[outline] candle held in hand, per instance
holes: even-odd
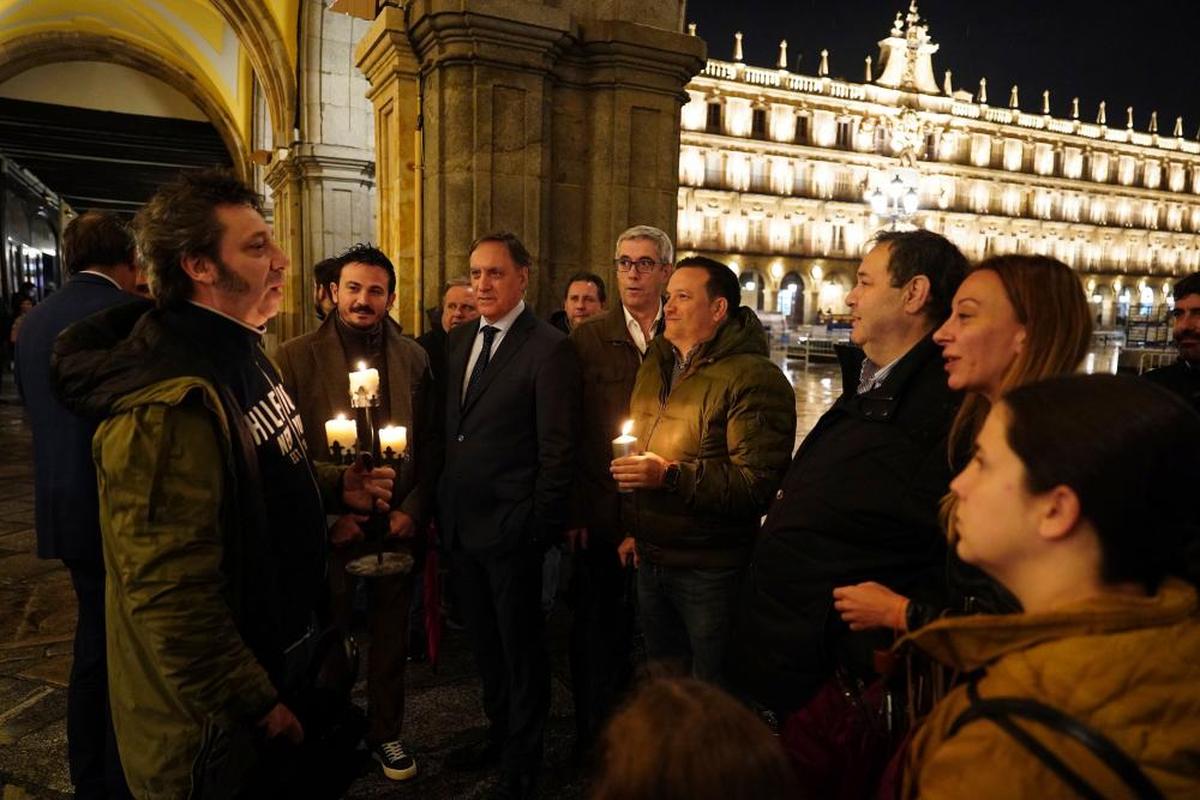
[[[401,455],[405,452],[407,445],[407,432],[405,426],[386,426],[379,429],[379,441],[381,453],[391,448],[393,456],[397,457]]]
[[[364,362],[359,362],[357,370],[349,373],[349,382],[351,405],[356,408],[378,405],[379,373],[375,368],[368,368]]]
[[[326,421],[325,426],[327,445],[332,450],[335,444],[340,445],[345,451],[352,451],[356,448],[357,438],[356,423],[352,420],[348,420],[344,414],[338,414],[336,418]]]
[[[636,453],[637,438],[631,434],[633,420],[626,420],[622,427],[622,434],[612,441],[612,450],[614,459],[626,457]],[[622,493],[632,493],[632,490],[624,489],[618,489]]]

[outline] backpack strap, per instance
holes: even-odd
[[[982,699],[978,692],[977,677],[968,682],[967,693],[971,705],[954,720],[946,737],[953,736],[964,726],[978,719],[989,719],[1029,751],[1085,800],[1104,800],[1104,795],[1028,732],[1013,722],[1013,718],[1031,720],[1073,739],[1085,747],[1111,770],[1131,789],[1139,800],[1162,800],[1163,795],[1144,773],[1137,763],[1108,738],[1101,733],[1059,710],[1032,699],[1004,697]]]

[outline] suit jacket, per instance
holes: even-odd
[[[390,407],[381,410],[377,424],[406,426],[410,458],[399,467],[393,494],[393,507],[406,512],[421,526],[429,510],[437,466],[440,437],[435,417],[432,377],[427,354],[416,342],[403,335],[400,326],[386,317],[385,352]],[[292,339],[280,346],[276,356],[284,386],[300,413],[308,452],[315,461],[329,461],[331,457],[326,441],[324,423],[341,412],[354,419],[350,404],[347,362],[338,332],[335,312],[316,331]]]
[[[80,273],[26,315],[17,341],[15,377],[33,432],[35,472],[35,511],[38,557],[101,561],[97,487],[92,454],[92,439],[97,425],[68,411],[52,393],[50,378],[51,349],[59,333],[72,324],[106,308],[136,300],[107,279],[95,274]]]
[[[477,386],[461,401],[469,355],[482,320],[459,326],[449,333],[445,464],[438,490],[439,522],[444,545],[481,553],[500,553],[543,542],[566,529],[567,506],[573,478],[579,414],[580,377],[577,358],[565,335],[543,320],[539,320],[527,305],[497,346]]]
[[[571,528],[587,527],[590,537],[618,544],[629,533],[621,520],[621,497],[609,470],[612,457],[612,441],[620,432],[621,425],[629,416],[630,397],[643,359],[627,328],[623,306],[618,302],[614,308],[583,322],[571,332],[570,339],[577,353],[582,373],[582,414],[586,424],[580,432],[577,473],[571,500]],[[654,334],[662,333],[664,320],[660,318]]]

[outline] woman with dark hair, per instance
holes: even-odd
[[[591,800],[727,800],[752,797],[756,800],[779,800],[799,796],[795,776],[776,738],[752,712],[714,685],[687,677],[647,681],[636,693],[627,706],[613,717],[603,736],[601,772],[591,794]]]
[[[1087,352],[1092,329],[1086,298],[1076,275],[1065,263],[1043,256],[1007,255],[984,260],[971,271],[955,294],[949,319],[934,333],[934,340],[942,346],[949,387],[967,393],[950,431],[950,458],[953,465],[961,466],[972,441],[992,405],[1008,389],[1049,377],[1074,373]],[[835,589],[835,606],[853,630],[887,626],[901,632],[914,630],[938,617],[943,609],[912,601],[879,584],[871,582]],[[1019,610],[1008,593],[997,589],[976,570],[965,568],[951,556],[948,573],[950,611],[998,612]],[[944,501],[943,516],[949,537],[953,542],[953,493]]]
[[[1133,379],[1102,375],[1052,379],[1015,388],[994,405],[978,435],[973,459],[952,483],[958,555],[999,581],[1019,599],[1024,613],[945,618],[923,628],[906,639],[942,664],[975,676],[940,702],[916,736],[908,754],[904,798],[1200,797],[1200,625],[1195,588],[1178,577],[1196,529],[1195,487],[1200,484],[1200,419],[1186,404],[1157,387]]]

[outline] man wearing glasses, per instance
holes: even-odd
[[[663,297],[675,253],[670,238],[658,228],[642,225],[629,228],[617,238],[615,263],[621,303],[573,328],[571,335],[583,373],[584,428],[578,458],[578,472],[572,499],[572,525],[567,535],[573,554],[573,587],[575,613],[570,652],[577,732],[577,757],[584,757],[629,680],[633,611],[625,596],[625,578],[616,550],[625,535],[620,516],[620,499],[608,467],[613,456],[611,442],[628,416],[629,397],[648,344],[663,330]]]

